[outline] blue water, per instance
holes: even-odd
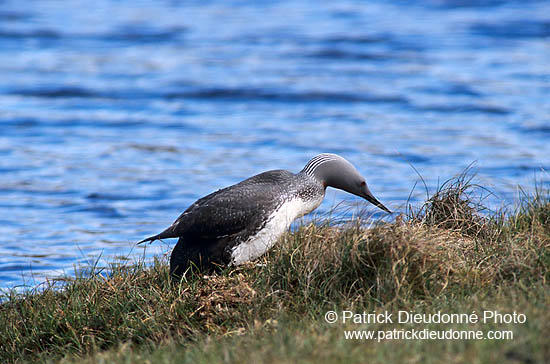
[[[411,164],[421,173],[430,190],[474,162],[478,182],[496,193],[495,205],[514,202],[518,184],[532,189],[535,180],[550,185],[550,2],[546,1],[337,1],[333,2],[285,1],[46,1],[0,0],[0,287],[35,286],[50,277],[73,273],[73,267],[168,253],[173,241],[135,248],[136,241],[164,229],[196,198],[265,170],[281,168],[297,171],[317,152],[335,152],[347,157],[365,175],[373,193],[391,209],[401,210],[419,179]],[[347,194],[331,191],[318,211],[325,212],[344,199],[352,207],[360,201]],[[424,200],[423,186],[412,193],[412,204]]]

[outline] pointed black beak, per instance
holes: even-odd
[[[362,196],[364,198],[379,208],[389,213],[392,213],[389,209],[384,206],[381,202],[376,199],[368,189],[367,189],[366,193]]]

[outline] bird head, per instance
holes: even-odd
[[[381,202],[377,200],[369,189],[365,179],[350,162],[338,155],[334,154],[325,153],[316,156],[307,163],[302,172],[313,177],[323,184],[325,188],[330,187],[336,188],[363,198],[386,212],[391,213]]]

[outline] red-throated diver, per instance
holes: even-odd
[[[191,264],[210,270],[217,265],[222,264],[238,265],[259,257],[272,247],[295,219],[309,213],[319,206],[324,198],[326,187],[332,187],[343,190],[363,198],[385,211],[392,213],[372,195],[364,179],[352,164],[339,155],[324,153],[316,156],[309,161],[300,173],[295,174],[285,170],[272,170],[254,176],[234,185],[221,189],[198,200],[182,213],[173,224],[161,233],[142,240],[137,244],[167,238],[180,238],[172,252],[170,262],[170,272],[172,276],[181,276]]]

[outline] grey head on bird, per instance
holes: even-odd
[[[261,173],[228,187],[219,190],[197,200],[175,220],[173,224],[159,234],[147,238],[137,243],[152,242],[159,239],[174,238],[179,239],[171,254],[170,263],[170,273],[172,277],[181,277],[190,266],[195,266],[204,271],[211,271],[217,267],[228,265],[239,265],[257,258],[269,250],[288,229],[294,220],[312,211],[322,203],[327,187],[333,187],[363,198],[386,212],[391,213],[385,206],[374,197],[367,185],[365,179],[351,163],[339,155],[324,152],[312,158],[298,174],[283,170],[273,170]]]

